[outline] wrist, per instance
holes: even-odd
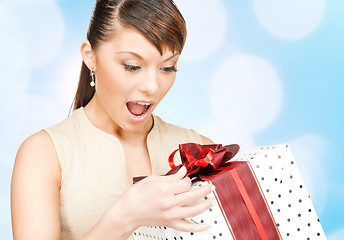
[[[91,230],[87,234],[83,236],[80,240],[93,240],[97,239],[108,240],[127,240],[137,227],[133,224],[133,220],[128,213],[128,210],[123,206],[118,201],[108,209]]]
[[[121,238],[126,239],[130,237],[130,236],[139,226],[137,223],[135,215],[131,208],[120,199],[111,207],[104,216],[104,221],[111,223],[109,225],[113,231],[112,231],[117,238],[113,238],[116,239]],[[119,235],[120,232],[120,237]]]

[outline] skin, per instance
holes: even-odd
[[[82,57],[87,66],[95,72],[96,80],[96,93],[89,103],[85,108],[86,115],[96,127],[117,137],[122,143],[126,158],[128,177],[143,175],[150,176],[131,187],[108,209],[97,223],[82,239],[127,239],[136,228],[143,225],[166,226],[179,230],[193,232],[205,230],[210,225],[204,224],[197,224],[186,222],[184,218],[195,216],[208,209],[211,205],[213,198],[191,206],[186,206],[209,194],[212,186],[206,186],[190,191],[191,182],[189,178],[185,177],[186,171],[183,167],[178,173],[168,176],[151,176],[151,169],[146,141],[147,136],[153,125],[151,113],[173,85],[176,73],[170,69],[176,67],[179,55],[167,50],[161,55],[155,47],[139,33],[134,30],[126,28],[119,28],[113,38],[101,44],[95,51],[87,40],[83,42],[81,48]],[[13,172],[11,187],[12,223],[14,239],[61,239],[59,204],[59,193],[61,185],[61,172],[56,152],[53,143],[46,132],[42,131],[27,138],[20,147],[18,151]],[[125,104],[129,101],[142,101],[153,103],[146,118],[136,119],[131,116]],[[202,137],[205,144],[212,143],[209,139]]]

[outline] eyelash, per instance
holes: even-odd
[[[173,67],[168,67],[162,68],[160,69],[167,73],[173,72],[177,72],[177,68],[176,70],[175,66],[171,66]]]
[[[141,68],[140,66],[130,65],[124,64],[124,69],[127,71],[134,72],[140,70]],[[176,66],[174,66],[170,67],[161,68],[159,69],[167,73],[175,72],[179,71],[174,67]]]
[[[124,67],[126,71],[134,72],[139,70],[142,68],[140,66],[130,65],[124,64]]]

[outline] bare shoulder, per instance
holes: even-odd
[[[60,172],[57,155],[55,149],[54,145],[48,133],[44,131],[40,131],[30,136],[23,142],[19,148],[16,158],[15,167],[19,164],[27,164],[33,167],[38,169],[47,168],[58,173]],[[49,169],[44,169],[47,170]]]
[[[214,144],[214,142],[208,138],[202,135],[200,135],[202,142],[204,145],[210,144]]]
[[[61,173],[57,155],[55,149],[54,145],[48,133],[44,131],[40,131],[28,137],[21,145],[17,153],[13,170],[12,179],[12,186],[19,182],[32,183],[35,181],[43,181],[46,183],[52,183],[60,188]]]
[[[42,130],[28,137],[22,144],[19,149],[19,151],[26,151],[33,148],[41,147],[46,146],[44,147],[49,147],[50,149],[54,148],[52,141],[48,133]]]
[[[60,170],[57,155],[52,141],[49,135],[45,131],[41,131],[32,135],[25,140],[19,148],[15,161],[12,177],[11,186],[11,202],[12,224],[14,239],[59,239],[60,233],[59,206],[59,194],[61,178]]]

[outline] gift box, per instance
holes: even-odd
[[[164,240],[189,239],[236,239],[240,240],[261,239],[326,239],[323,231],[288,145],[279,145],[241,150],[236,154],[239,149],[237,145],[224,146],[214,145],[182,144],[179,149],[183,164],[187,167],[189,175],[195,180],[191,188],[195,188],[211,183],[216,186],[216,190],[204,198],[214,197],[217,201],[209,210],[195,217],[186,220],[197,223],[207,222],[212,227],[204,232],[190,233],[177,231],[163,226],[145,227],[138,228],[133,234],[134,238],[139,240],[154,239]],[[169,173],[173,173],[179,169],[173,165],[173,156],[176,151],[168,158],[172,169]]]

